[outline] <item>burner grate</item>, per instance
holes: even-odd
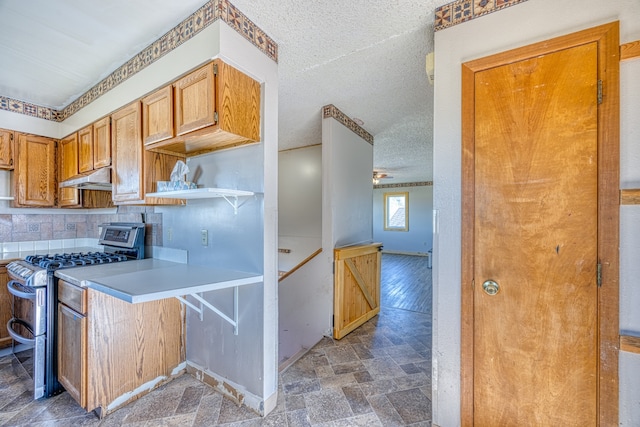
[[[109,263],[125,261],[129,259],[126,255],[104,252],[92,252],[82,253],[70,253],[39,255],[30,255],[24,259],[29,263],[48,270],[54,270],[62,268]]]

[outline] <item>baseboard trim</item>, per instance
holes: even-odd
[[[393,254],[406,255],[415,256],[419,256],[428,257],[430,253],[426,252],[414,252],[402,251],[386,250],[382,250],[382,253]]]
[[[268,415],[265,411],[265,402],[262,398],[247,391],[244,387],[218,375],[191,361],[187,361],[187,372],[198,380],[211,386],[217,391],[229,398],[237,404],[245,406],[261,416]]]

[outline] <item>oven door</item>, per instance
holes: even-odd
[[[7,325],[8,332],[14,340],[24,344],[33,345],[35,337],[46,334],[46,287],[36,288],[30,287],[25,285],[19,281],[11,280],[7,284],[8,291],[12,296],[12,317]]]
[[[7,285],[8,290],[12,297],[12,317],[7,324],[7,330],[12,339],[33,349],[32,362],[32,375],[34,387],[33,392],[34,399],[42,398],[45,394],[46,330],[47,321],[46,317],[47,293],[46,287],[32,288],[16,280],[10,280]]]

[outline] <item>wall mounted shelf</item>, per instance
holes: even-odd
[[[640,204],[640,189],[624,189],[620,191],[620,205],[627,205]]]
[[[10,201],[14,200],[14,197],[12,196],[0,196],[0,200],[5,200]]]
[[[147,193],[145,197],[173,198],[184,199],[188,200],[193,199],[224,198],[234,209],[234,213],[237,213],[239,207],[243,205],[246,201],[239,203],[239,198],[244,197],[250,197],[255,195],[256,193],[248,191],[216,188],[196,188],[198,189],[180,190],[161,192]]]

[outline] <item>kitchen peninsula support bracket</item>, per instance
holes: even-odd
[[[188,295],[194,298],[200,303],[199,307],[184,298],[180,296],[175,296],[178,300],[198,313],[202,322],[203,320],[204,307],[208,308],[234,327],[234,335],[238,335],[238,286],[234,286],[234,290],[233,319],[228,316],[203,298],[201,293],[193,293]]]

